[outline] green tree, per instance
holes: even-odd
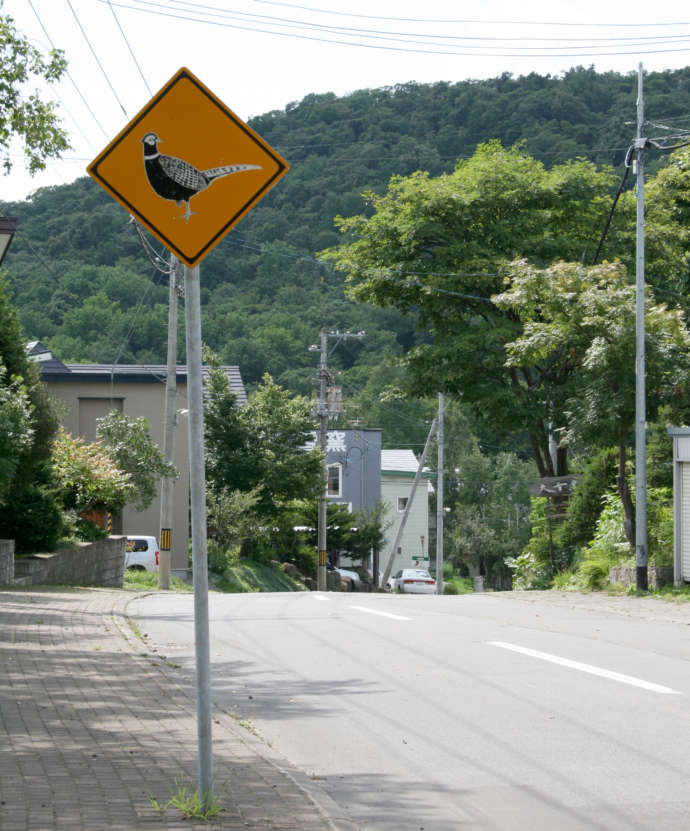
[[[313,439],[313,415],[310,401],[303,396],[295,396],[280,387],[267,374],[244,407],[238,407],[226,374],[216,362],[211,364],[206,384],[205,436],[207,475],[211,487],[219,491],[224,489],[246,492],[259,488],[256,510],[265,522],[277,517],[285,506],[293,500],[316,498],[323,483],[322,456],[319,448],[305,449]]]
[[[128,500],[139,511],[146,509],[151,503],[157,492],[161,478],[177,477],[178,473],[174,465],[166,460],[161,450],[151,439],[146,418],[130,419],[123,413],[111,411],[108,415],[97,420],[97,435],[120,470],[129,475],[131,490]]]
[[[618,488],[625,515],[625,532],[632,551],[635,543],[634,508],[626,474],[627,449],[634,425],[635,409],[635,355],[636,309],[635,292],[621,263],[607,263],[589,268],[573,263],[560,262],[546,269],[538,269],[523,261],[516,261],[510,268],[510,289],[493,299],[498,308],[520,315],[523,322],[522,334],[506,345],[507,367],[546,366],[561,379],[559,386],[543,384],[534,390],[535,396],[542,396],[542,407],[551,401],[563,415],[561,444],[580,441],[587,446],[603,447],[611,445],[618,447]],[[682,313],[655,302],[649,289],[646,298],[646,376],[648,417],[654,418],[659,407],[686,385],[690,376],[690,336]]]
[[[62,428],[59,428],[54,444],[52,462],[52,470],[53,478],[64,505],[78,514],[83,514],[93,511],[103,511],[116,512],[122,509],[132,496],[133,488],[130,475],[120,470],[112,457],[100,442],[90,443],[80,437],[74,438]]]
[[[553,470],[548,450],[548,423],[551,416],[531,392],[542,383],[539,366],[506,367],[504,347],[521,333],[520,316],[495,305],[490,298],[503,288],[506,264],[520,254],[542,266],[558,258],[579,260],[594,240],[608,210],[612,172],[582,160],[558,165],[549,170],[518,147],[507,149],[495,141],[478,147],[471,159],[459,161],[453,173],[434,178],[420,171],[407,177],[393,177],[385,195],[365,194],[373,213],[336,220],[347,241],[322,255],[346,275],[353,298],[418,314],[418,327],[426,338],[405,355],[413,393],[429,395],[439,390],[464,397],[479,418],[490,424],[497,436],[526,432],[541,476],[568,471],[564,453],[559,461],[560,470]]]
[[[3,504],[0,513],[0,536],[15,540],[16,550],[22,551],[53,547],[60,530],[60,512],[50,488],[49,463],[53,438],[57,427],[57,418],[44,386],[41,382],[39,366],[28,361],[16,312],[9,299],[5,281],[0,277],[0,364],[5,372],[0,379],[0,398],[4,399],[3,408],[6,428],[15,430],[17,439],[2,453],[5,471],[9,476],[2,496]]]
[[[45,168],[45,159],[58,156],[70,146],[52,103],[43,101],[37,93],[25,95],[23,89],[32,76],[50,82],[57,81],[66,70],[66,63],[62,51],[53,49],[46,58],[17,31],[11,16],[0,13],[0,90],[0,153],[6,174],[11,170],[10,142],[13,136],[20,138],[23,143],[28,170],[33,173]]]
[[[22,383],[15,380],[8,381],[6,370],[0,361],[0,505],[4,503],[4,498],[9,491],[21,459],[21,454],[31,446],[33,434],[31,406],[26,389]]]

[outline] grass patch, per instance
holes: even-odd
[[[306,591],[304,584],[273,567],[251,560],[234,561],[224,568],[222,574],[211,573],[214,586],[219,591],[232,593],[253,592],[283,592]]]
[[[462,577],[455,575],[451,577],[444,577],[443,593],[451,595],[474,593],[474,586],[471,578]]]
[[[156,811],[163,813],[170,807],[174,808],[181,812],[186,819],[200,819],[208,821],[216,817],[223,810],[220,806],[217,798],[210,799],[204,797],[192,786],[175,779],[174,788],[168,801],[164,803],[159,802],[152,794],[148,794],[150,803]]]
[[[149,590],[158,590],[158,574],[140,569],[129,568],[125,570],[123,585],[124,589]],[[181,592],[189,592],[193,591],[193,587],[176,577],[171,575],[170,582],[170,586],[171,590]]]
[[[650,589],[647,595],[661,598],[661,599],[673,602],[680,603],[690,602],[690,586],[680,586],[682,587],[665,586],[655,589]]]

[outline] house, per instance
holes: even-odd
[[[345,504],[351,512],[363,508],[370,511],[381,497],[381,429],[360,428],[328,431],[326,459],[328,473],[327,494],[329,501]]]
[[[96,420],[114,410],[125,413],[131,419],[145,417],[153,440],[162,448],[165,388],[167,369],[165,365],[132,365],[64,364],[38,340],[26,346],[30,359],[40,364],[42,379],[51,395],[65,403],[61,418],[62,426],[74,436],[81,436],[90,441],[96,440]],[[171,556],[171,571],[182,571],[188,569],[189,521],[189,466],[186,387],[187,375],[186,366],[177,366],[177,427],[173,462],[181,475],[175,480]],[[148,509],[140,512],[126,506],[121,515],[113,517],[111,533],[132,533],[159,537],[160,500],[157,496]],[[226,366],[226,371],[239,405],[246,404],[247,398],[238,367]]]
[[[381,450],[381,497],[386,507],[384,522],[389,525],[385,533],[386,539],[384,550],[381,555],[381,570],[384,571],[394,543],[409,499],[414,479],[418,469],[418,461],[412,450],[406,449]],[[428,496],[433,490],[430,480],[431,472],[424,471],[417,489],[401,538],[398,543],[390,573],[394,574],[402,568],[421,567],[428,567],[431,561],[429,551],[429,513]]]

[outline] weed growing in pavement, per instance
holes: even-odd
[[[148,794],[149,802],[156,811],[163,813],[170,807],[177,809],[188,819],[197,819],[210,820],[214,818],[224,810],[220,805],[217,796],[209,802],[208,795],[202,796],[198,790],[176,778],[174,782],[174,788],[171,792],[171,798],[165,803],[161,803],[150,793]]]

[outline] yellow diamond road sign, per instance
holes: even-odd
[[[183,262],[193,268],[288,170],[288,163],[187,69],[182,67],[172,78],[88,166],[88,173],[113,197]]]

